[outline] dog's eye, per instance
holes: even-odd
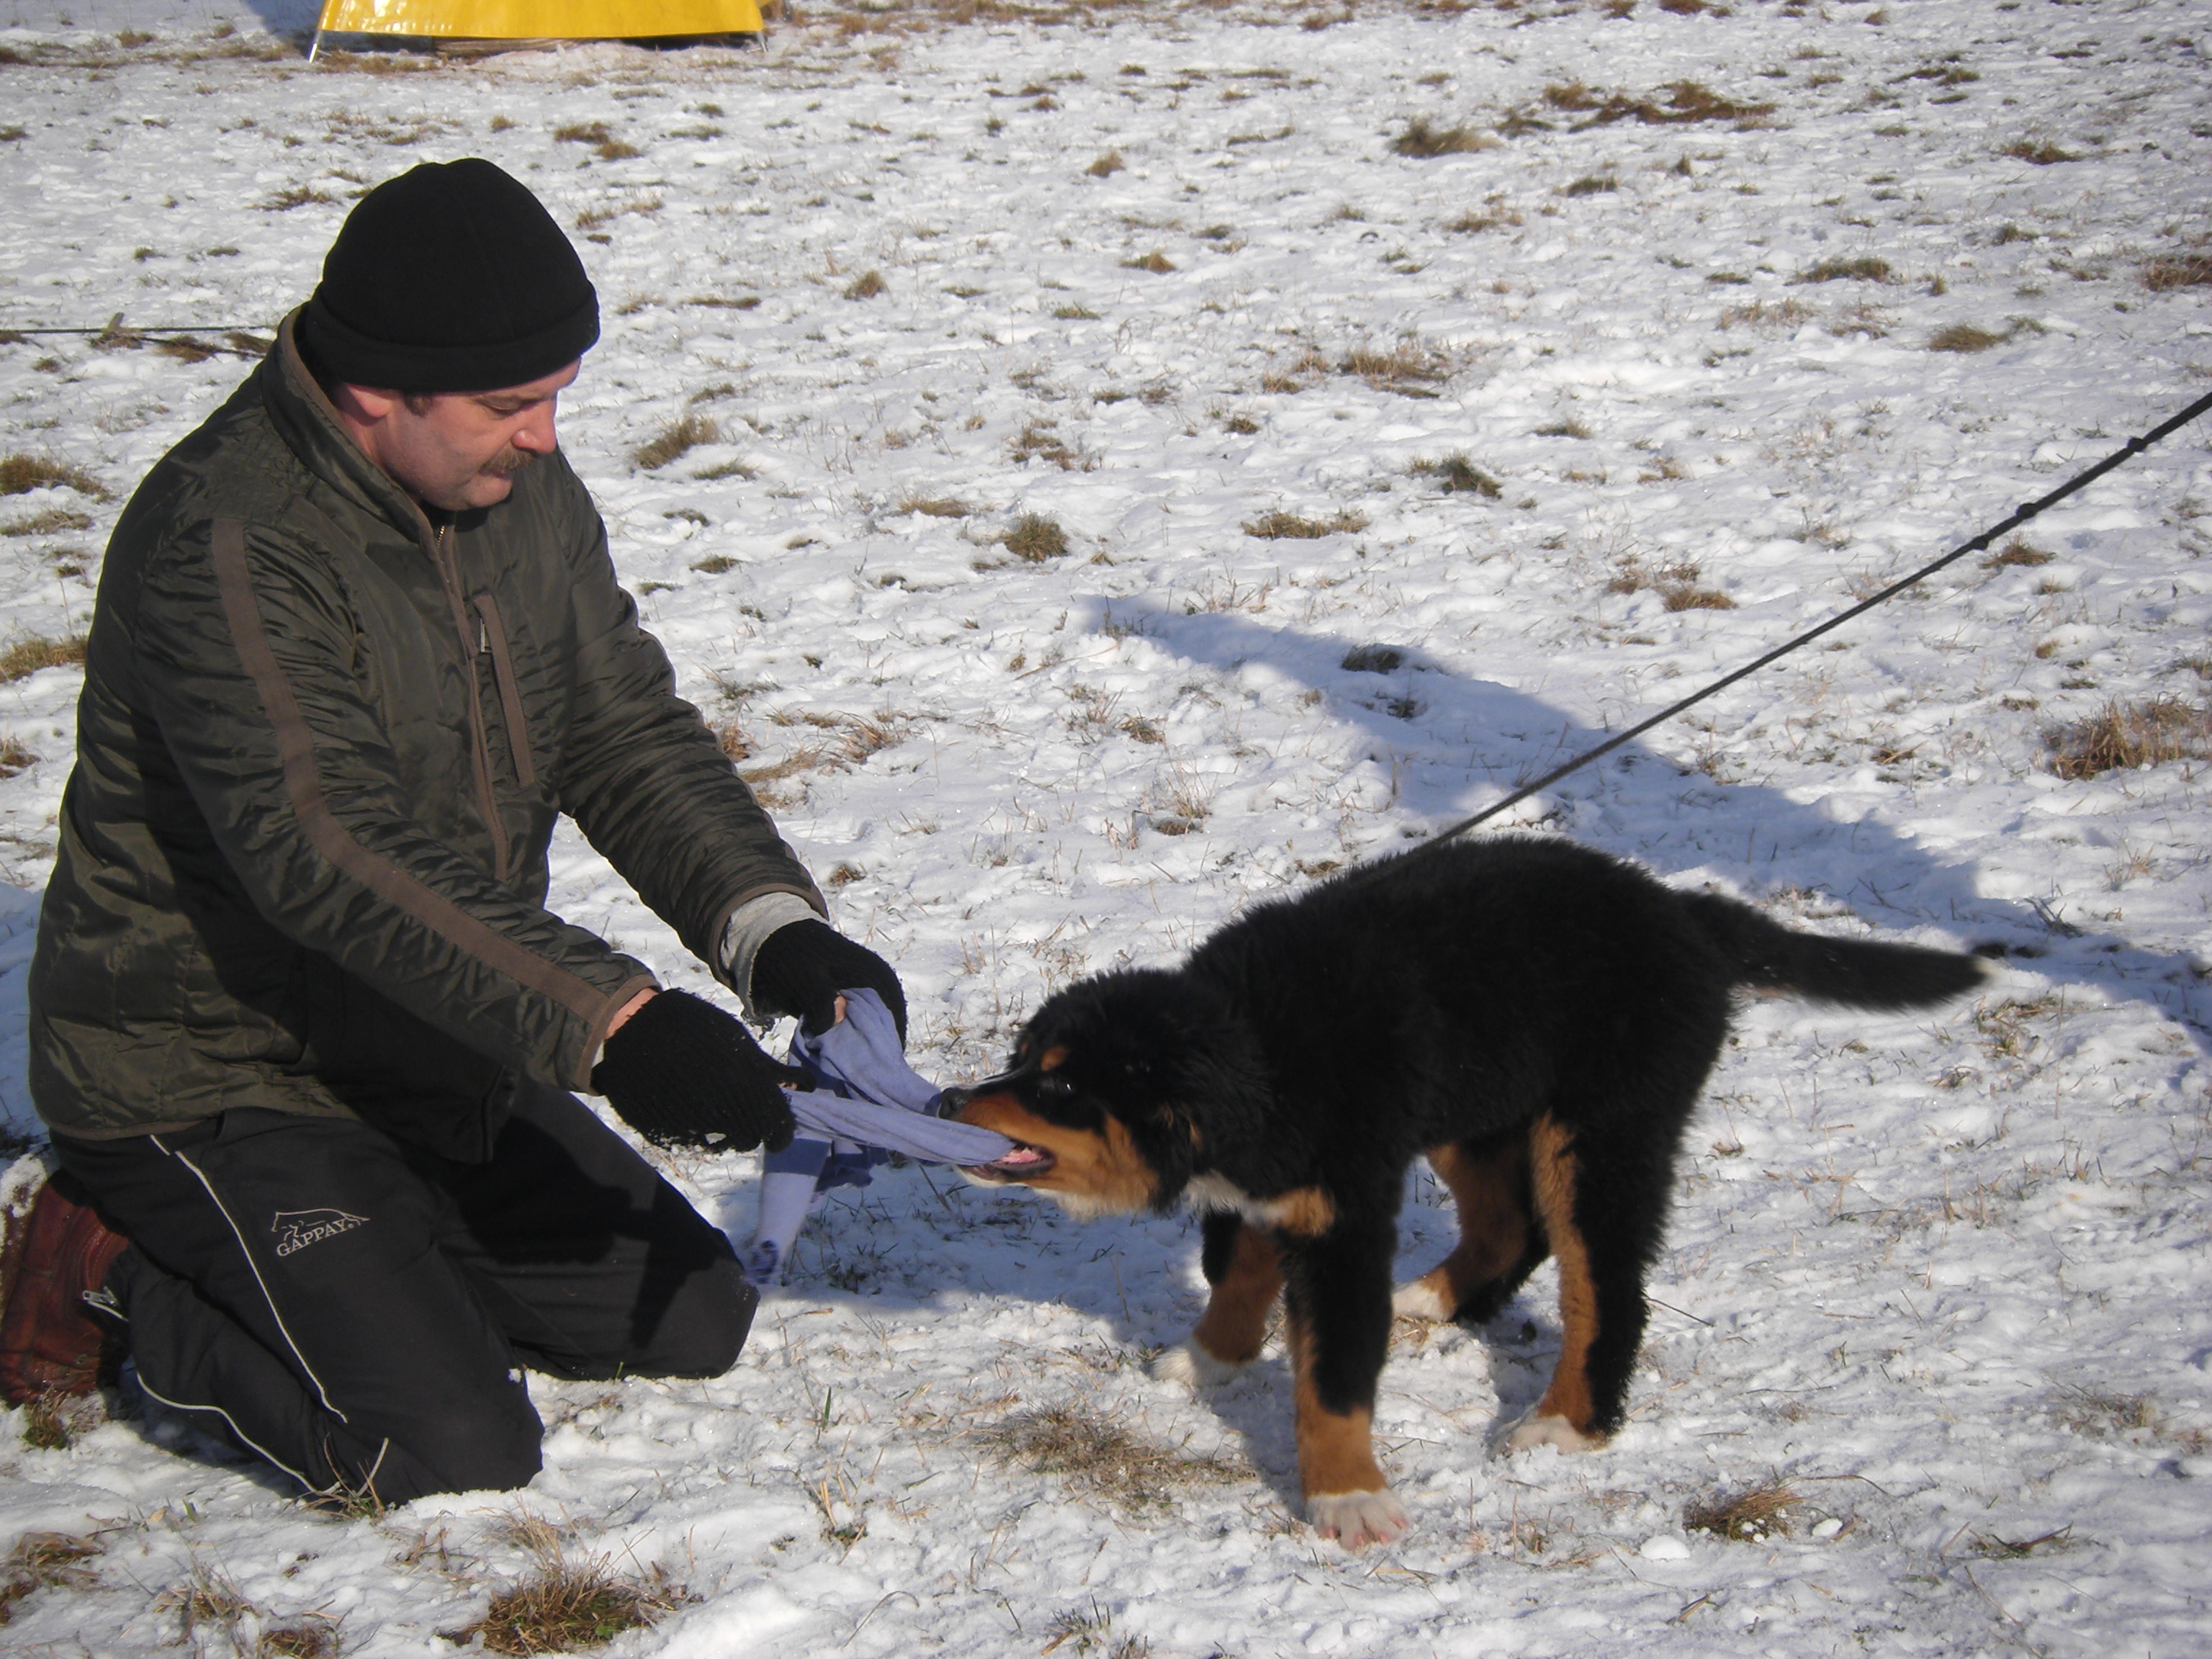
[[[1037,1091],[1042,1097],[1055,1099],[1065,1099],[1075,1094],[1074,1085],[1065,1077],[1055,1074],[1048,1074],[1040,1080]]]

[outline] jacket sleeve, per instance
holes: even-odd
[[[689,950],[720,970],[723,932],[731,915],[744,903],[771,892],[793,893],[818,914],[827,909],[810,876],[741,778],[697,709],[676,695],[670,663],[659,643],[639,624],[635,604],[616,580],[602,524],[580,483],[574,486],[589,532],[580,538],[571,586],[579,659],[561,785],[562,807],[653,910],[675,928]]]
[[[409,806],[389,741],[353,670],[358,635],[339,583],[313,550],[232,520],[218,520],[168,542],[149,559],[137,604],[137,669],[167,750],[231,869],[263,917],[295,942],[328,956],[369,987],[478,1051],[556,1087],[585,1088],[608,1022],[630,997],[655,982],[642,965],[524,898],[426,831]]]

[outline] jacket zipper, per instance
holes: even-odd
[[[477,665],[483,638],[480,629],[471,629],[462,594],[457,559],[453,555],[450,525],[440,525],[435,530],[429,550],[449,606],[462,650],[467,683],[466,711],[471,742],[471,759],[480,811],[491,841],[495,878],[505,882],[508,873],[509,849],[493,785],[488,736],[482,705]]]
[[[535,788],[536,772],[509,643],[495,596],[488,590],[474,597],[470,603],[476,614],[479,649],[490,659],[517,782],[526,791]]]

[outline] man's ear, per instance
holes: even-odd
[[[364,386],[342,382],[331,388],[332,402],[342,413],[365,425],[377,424],[387,418],[404,401],[403,394],[397,390]]]

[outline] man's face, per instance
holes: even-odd
[[[512,490],[514,473],[557,448],[555,419],[558,393],[575,380],[580,364],[572,364],[524,386],[489,392],[430,394],[410,398],[392,398],[387,410],[362,441],[379,466],[423,504],[450,511],[486,507],[504,500]]]

